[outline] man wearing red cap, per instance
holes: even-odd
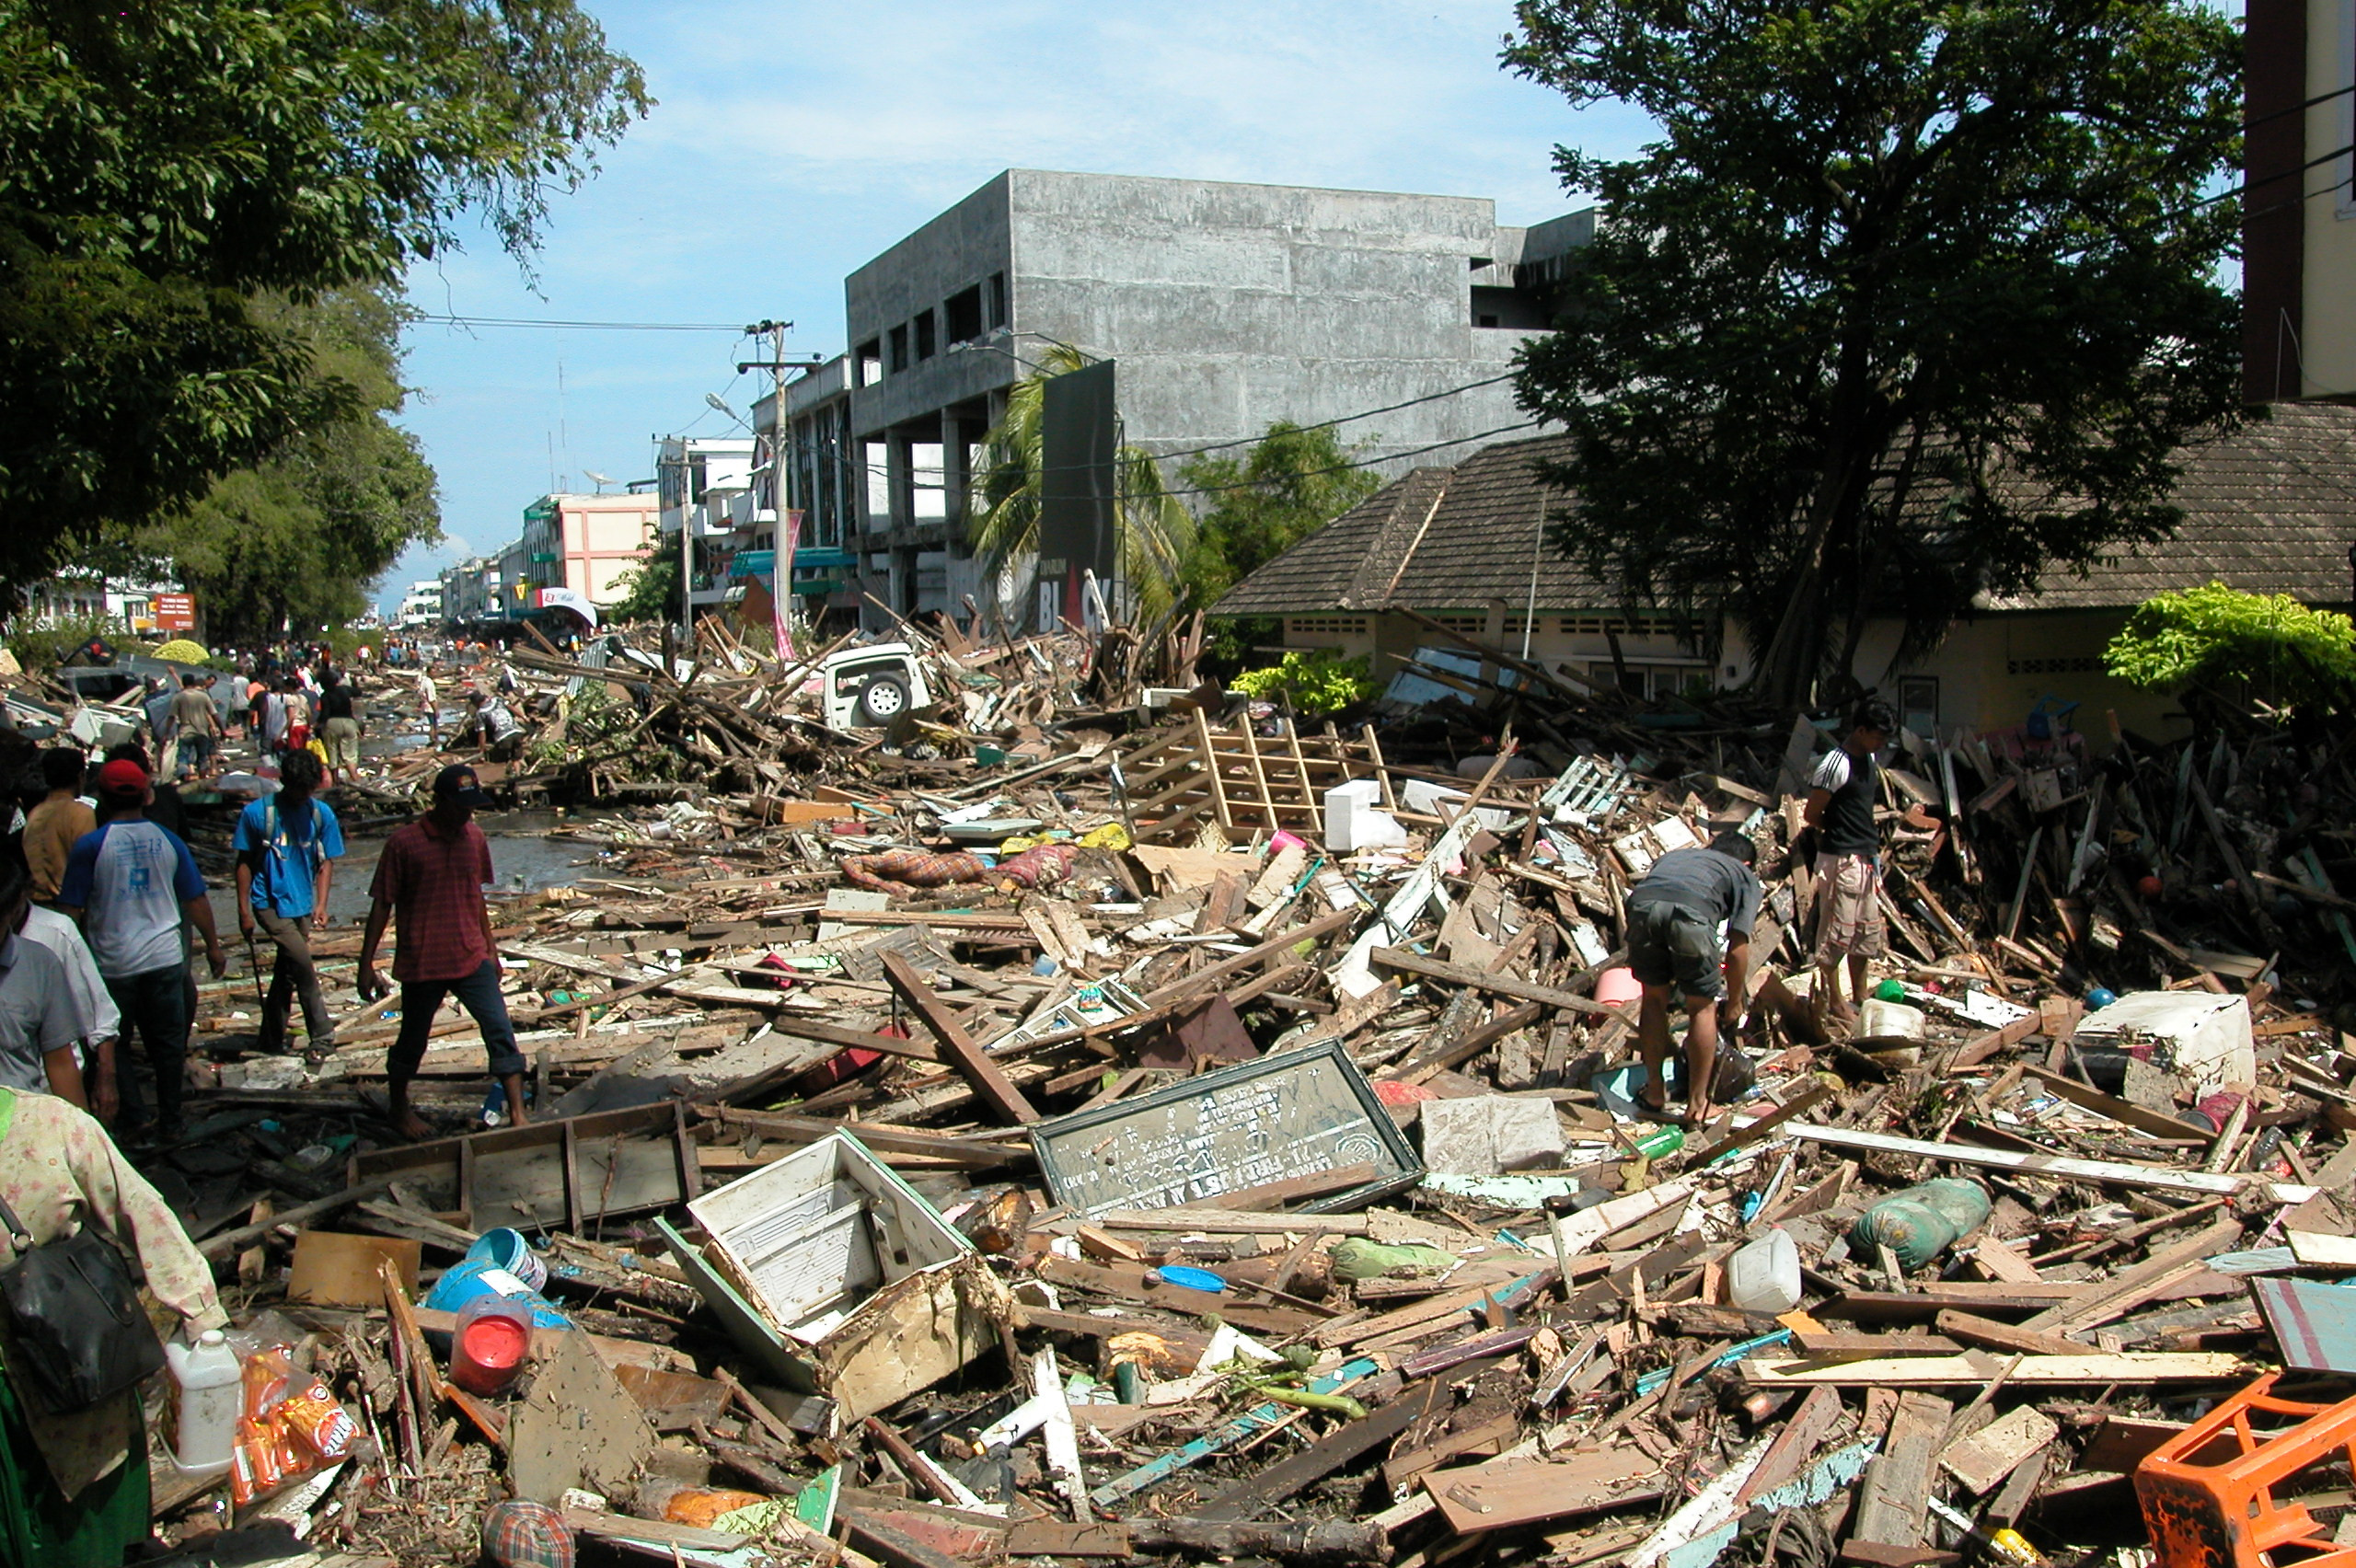
[[[387,1060],[390,1120],[404,1136],[417,1140],[433,1132],[409,1106],[409,1086],[423,1059],[435,1013],[445,997],[454,996],[480,1026],[492,1074],[504,1087],[511,1125],[525,1123],[523,1074],[525,1066],[500,988],[501,974],[484,890],[494,875],[486,838],[471,819],[474,810],[489,802],[473,767],[453,764],[435,776],[430,812],[389,836],[378,859],[359,961],[358,987],[364,1001],[387,994],[375,963],[387,923],[397,917],[399,926],[392,972],[401,984],[400,1031]]]
[[[135,762],[116,759],[100,768],[98,788],[109,819],[75,842],[56,905],[60,912],[79,920],[102,977],[121,1014],[123,1040],[137,1032],[156,1078],[156,1131],[165,1143],[179,1137],[187,1043],[192,1020],[180,931],[183,917],[202,937],[214,974],[222,975],[226,964],[203,880],[185,842],[144,814],[153,791],[148,771]],[[119,1055],[117,1090],[123,1133],[135,1133],[147,1122],[135,1077]]]

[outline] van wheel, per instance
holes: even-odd
[[[910,707],[909,691],[905,682],[895,676],[879,675],[870,679],[861,690],[858,705],[858,713],[866,723],[880,727],[886,726]]]

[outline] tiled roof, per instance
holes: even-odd
[[[2163,545],[2124,548],[2081,576],[2057,571],[2033,594],[1981,600],[1992,611],[2130,606],[2160,591],[2219,580],[2248,591],[2287,594],[2309,603],[2344,604],[2351,599],[2350,549],[2356,542],[2356,409],[2327,404],[2284,404],[2215,440],[2187,449],[2174,500],[2186,514],[2176,535]],[[1418,468],[1237,583],[1214,609],[1219,615],[1299,615],[1408,606],[1428,612],[1522,606],[1528,598],[1540,508],[1560,513],[1572,500],[1538,483],[1533,464],[1567,457],[1569,440],[1558,434],[1485,447],[1451,468]],[[1558,612],[1618,608],[1617,596],[1576,563],[1550,548],[1538,552],[1537,607]]]

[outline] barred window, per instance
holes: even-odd
[[[1364,635],[1368,625],[1366,617],[1347,616],[1310,616],[1287,617],[1288,635],[1293,637],[1328,637],[1345,638]]]
[[[2008,660],[2007,670],[2011,675],[2032,675],[2096,674],[2103,673],[2103,664],[2099,656],[2061,657]]]

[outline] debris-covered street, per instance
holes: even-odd
[[[438,1136],[396,1137],[384,1097],[398,999],[354,1005],[355,919],[313,942],[339,1018],[325,1060],[259,1053],[247,964],[202,986],[184,1136],[139,1159],[215,1271],[238,1363],[226,1467],[154,1467],[153,1516],[193,1563],[275,1527],[329,1564],[467,1562],[494,1506],[545,1505],[591,1555],[721,1565],[1183,1558],[1314,1563],[1752,1563],[2136,1562],[2180,1551],[2328,1550],[2355,1525],[2344,1470],[2298,1472],[2347,1441],[2334,1389],[2356,1369],[2341,1280],[2356,1273],[2352,905],[2331,886],[2352,785],[2336,743],[2216,722],[2190,743],[2027,745],[1767,722],[1730,703],[1638,704],[1574,690],[1503,650],[1433,634],[1483,671],[1441,700],[1339,728],[1194,681],[1184,653],[1064,636],[984,646],[903,630],[922,704],[884,726],[836,727],[804,672],[708,624],[692,657],[600,639],[598,667],[545,648],[513,652],[523,745],[479,772],[572,875],[494,898],[491,934],[527,1073],[528,1121],[485,1127],[481,1038],[456,1006],[433,1021],[413,1101]],[[1875,905],[1821,967],[1818,905],[1841,894],[1829,756],[1880,847]],[[421,744],[331,791],[359,838],[407,815],[446,755]],[[1659,911],[1700,855],[1721,862],[1727,931]],[[1688,1082],[1697,1008],[1718,1036],[1710,1086]]]

